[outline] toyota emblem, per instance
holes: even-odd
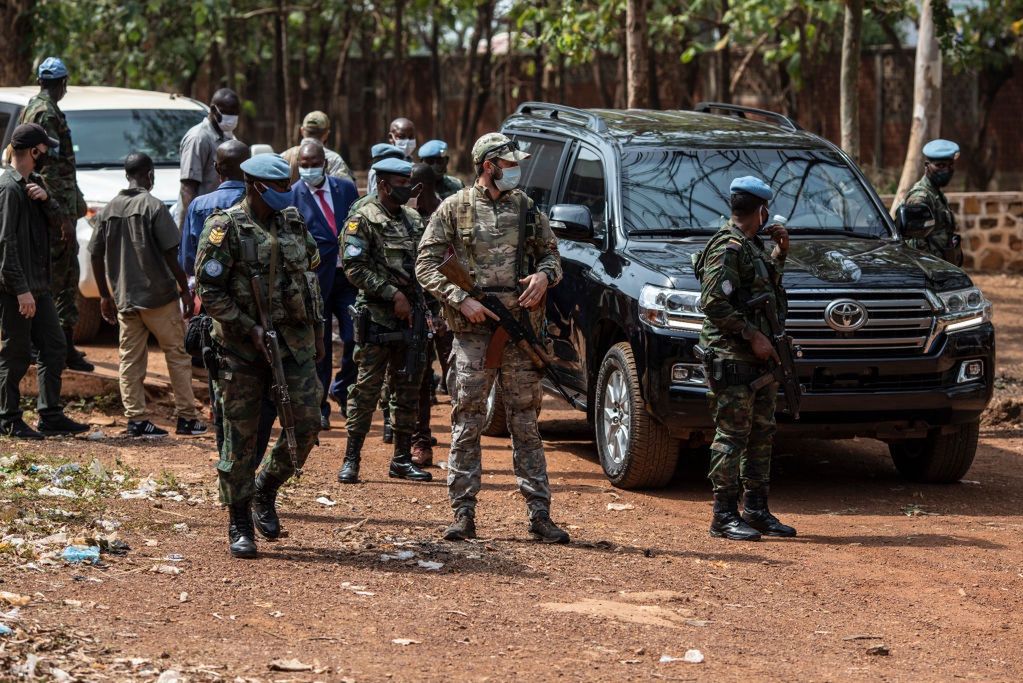
[[[863,327],[868,322],[868,315],[866,307],[858,301],[847,299],[839,299],[831,302],[825,309],[825,322],[833,329],[838,332],[853,332]]]

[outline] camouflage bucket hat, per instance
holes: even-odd
[[[508,161],[519,162],[529,158],[530,154],[520,151],[516,142],[501,133],[488,133],[479,138],[472,147],[472,162],[477,165],[489,159],[500,158]]]

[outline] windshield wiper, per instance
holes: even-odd
[[[886,238],[879,235],[868,233],[841,229],[839,230],[831,230],[823,228],[797,227],[786,228],[790,235],[815,235],[833,237],[850,237],[864,239],[881,240]]]

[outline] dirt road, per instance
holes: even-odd
[[[963,483],[951,486],[914,486],[897,479],[884,446],[874,441],[783,441],[776,446],[772,509],[801,533],[798,538],[741,545],[708,537],[709,491],[704,479],[682,477],[662,492],[627,492],[611,488],[602,475],[585,422],[550,398],[542,417],[554,498],[553,515],[574,537],[571,546],[540,546],[529,541],[506,440],[484,440],[485,476],[477,520],[482,540],[456,545],[438,540],[450,514],[439,468],[431,485],[404,483],[386,478],[387,450],[375,429],[367,443],[363,485],[342,488],[334,480],[343,444],[342,431],[327,432],[299,484],[287,487],[281,506],[289,537],[260,545],[261,560],[233,561],[226,553],[226,514],[217,506],[211,438],[172,438],[145,445],[118,439],[49,441],[39,447],[0,440],[0,455],[19,461],[0,468],[0,590],[31,599],[12,619],[0,593],[0,620],[15,631],[0,638],[0,679],[13,676],[38,656],[37,675],[60,679],[53,666],[83,680],[175,680],[170,670],[189,680],[581,680],[756,680],[1013,681],[1023,679],[1023,625],[1019,618],[1023,580],[1022,429],[1012,417],[987,421],[976,463]],[[1000,334],[1000,398],[1011,405],[1023,362],[1018,334],[1020,279],[981,278],[986,293],[995,300]],[[65,529],[69,537],[105,535],[93,522],[99,518],[132,548],[124,555],[102,554],[103,567],[69,566],[52,555],[67,543],[38,544],[42,537]],[[70,460],[83,466],[65,485],[77,498],[40,496],[37,487],[54,484],[51,467]],[[102,403],[82,406],[107,435],[116,431],[116,408]],[[447,397],[434,411],[444,458]],[[689,649],[701,652],[703,663],[680,661]],[[607,503],[625,503],[630,509],[610,511]]]

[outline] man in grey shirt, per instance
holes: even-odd
[[[207,427],[197,419],[192,388],[191,357],[184,351],[183,306],[185,319],[192,315],[193,303],[185,275],[178,262],[179,231],[165,205],[150,194],[154,181],[154,165],[150,156],[134,152],[125,159],[125,172],[130,185],[107,204],[95,218],[96,229],[90,244],[92,263],[101,297],[101,309],[104,319],[119,326],[120,357],[119,382],[130,436],[149,437],[164,436],[168,433],[147,419],[144,385],[148,362],[147,342],[151,332],[165,355],[174,395],[178,434],[193,435],[204,433]]]
[[[211,99],[209,115],[198,124],[187,131],[180,144],[180,214],[182,226],[188,213],[189,206],[196,197],[214,191],[219,185],[219,177],[215,167],[216,151],[220,144],[235,137],[234,132],[237,126],[240,112],[240,101],[236,93],[230,89],[224,88],[216,91]]]

